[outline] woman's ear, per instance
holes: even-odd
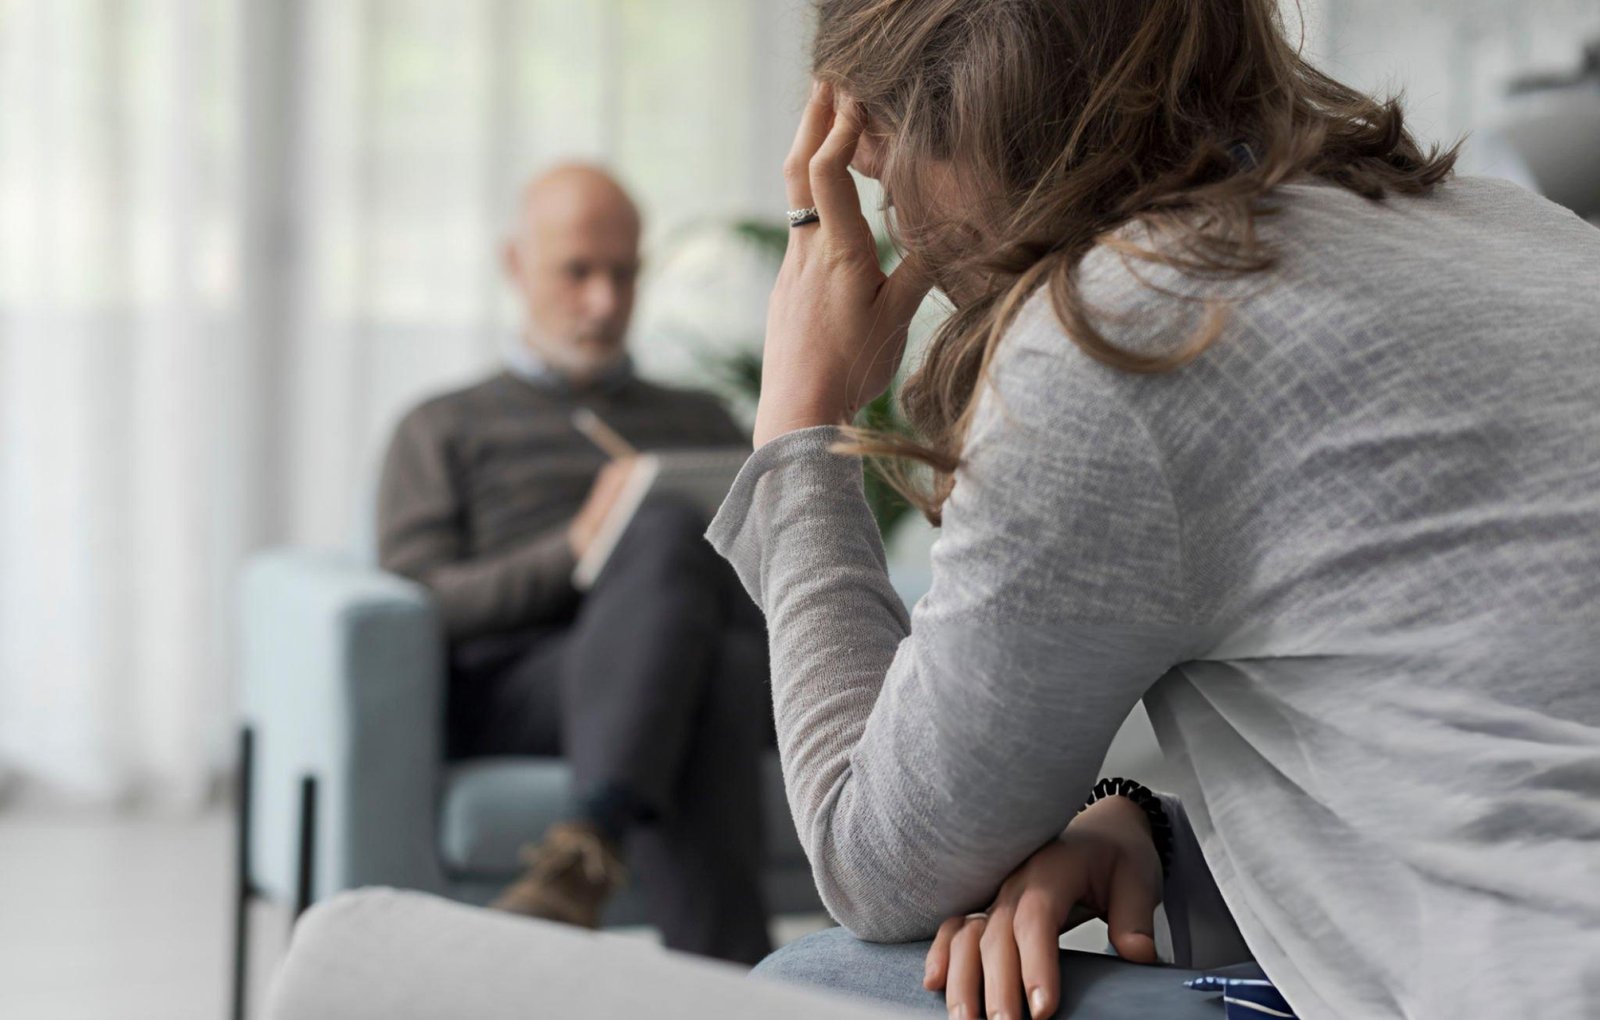
[[[885,152],[888,140],[888,135],[881,122],[869,116],[866,121],[850,166],[864,176],[875,180],[879,178],[883,169]]]

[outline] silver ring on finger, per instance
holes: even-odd
[[[814,206],[788,210],[786,214],[791,228],[803,226],[819,222],[820,218],[819,210]]]
[[[990,917],[989,913],[980,911],[971,913],[964,916],[963,920],[971,921],[972,920],[982,920],[987,921]]]

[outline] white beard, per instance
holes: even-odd
[[[530,342],[531,329],[528,334],[507,336],[502,346],[502,358],[515,374],[531,377],[549,374],[558,376],[580,385],[599,376],[621,364],[627,357],[625,346],[604,355],[592,354],[585,350],[576,350],[568,345]]]

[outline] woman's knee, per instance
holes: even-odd
[[[861,941],[842,928],[832,928],[800,939],[775,952],[756,967],[754,973],[762,978],[793,983],[825,986],[835,992],[920,1008],[937,1008],[942,997],[922,988],[923,969],[929,943],[879,944]]]
[[[857,939],[843,928],[835,927],[811,934],[789,943],[769,955],[754,968],[753,973],[762,977],[801,983],[830,983],[834,975],[860,965],[870,953],[871,946]]]

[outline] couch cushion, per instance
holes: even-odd
[[[570,814],[570,772],[563,760],[551,758],[482,758],[456,763],[447,772],[441,818],[441,854],[447,868],[456,875],[507,880],[519,870],[518,851],[523,844],[537,842],[551,825]],[[776,751],[762,761],[764,834],[768,866],[805,868],[805,858],[788,811]]]

